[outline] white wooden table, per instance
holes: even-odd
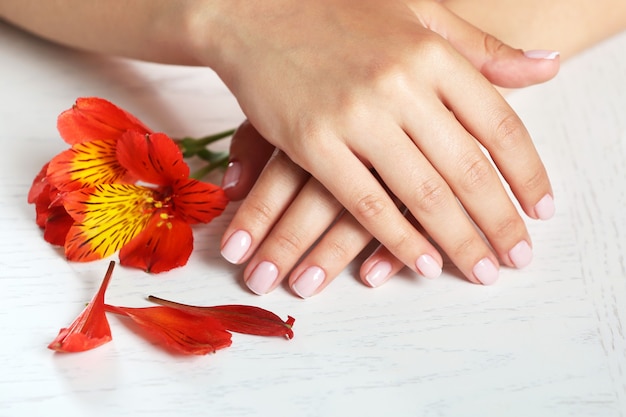
[[[355,277],[355,267],[349,268],[322,295],[303,301],[281,288],[262,298],[249,293],[241,284],[241,269],[228,264],[218,255],[218,240],[233,208],[209,226],[195,229],[196,249],[187,267],[153,277],[136,270],[117,268],[106,298],[112,305],[147,306],[144,296],[151,294],[200,305],[236,303],[251,304],[296,317],[294,340],[234,335],[232,348],[204,357],[174,357],[136,336],[122,321],[110,317],[114,341],[91,352],[73,355],[55,354],[45,347],[79,312],[97,289],[108,261],[83,264],[67,263],[60,252],[46,243],[34,222],[34,208],[25,202],[30,183],[42,164],[66,147],[56,132],[55,117],[79,96],[100,95],[132,111],[152,127],[175,136],[205,134],[236,126],[243,117],[233,97],[209,69],[162,66],[96,57],[57,47],[0,24],[0,300],[0,416],[246,416],[626,416],[626,53],[626,34],[608,41],[565,64],[559,77],[550,83],[514,93],[508,98],[529,128],[549,170],[556,194],[557,216],[549,222],[528,221],[535,247],[535,260],[525,271],[504,270],[496,286],[482,287],[456,278],[450,264],[441,278],[430,282],[404,273],[376,291],[365,287]]]

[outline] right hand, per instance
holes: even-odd
[[[516,76],[497,70],[498,64],[485,61],[485,44],[488,53],[509,54],[519,62],[510,68],[540,66],[554,75],[559,63],[523,61],[521,52],[510,49],[467,24],[434,1],[391,1],[382,6],[373,0],[355,2],[322,0],[304,3],[285,0],[244,6],[253,9],[241,33],[225,42],[231,47],[214,66],[238,99],[246,115],[261,134],[320,182],[304,189],[336,215],[325,217],[327,227],[343,206],[400,261],[420,274],[420,260],[441,269],[441,257],[436,248],[407,220],[370,169],[374,168],[384,183],[472,282],[491,283],[497,275],[498,260],[475,228],[475,223],[504,263],[516,265],[516,249],[530,250],[530,237],[493,168],[475,141],[483,145],[489,152],[526,213],[535,218],[543,217],[540,210],[551,203],[551,191],[545,170],[522,123],[491,84],[471,64],[483,63],[479,68],[496,83],[508,86],[523,84]],[[277,285],[300,255],[310,247],[326,227],[308,228],[310,217],[306,204],[291,203],[308,175],[284,164],[284,158],[277,158],[282,170],[266,169],[259,183],[287,187],[268,194],[254,192],[241,207],[225,233],[224,246],[242,230],[250,239],[235,262],[251,260],[246,271],[248,284],[261,264],[274,267],[264,271],[267,291]],[[316,291],[327,284],[335,271],[321,271],[325,275]],[[465,59],[452,45],[466,45]],[[328,189],[340,204],[325,194]]]

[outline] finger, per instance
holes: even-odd
[[[379,287],[389,280],[392,276],[399,272],[404,266],[393,254],[383,246],[379,245],[371,255],[362,263],[359,274],[363,282],[370,287]],[[441,269],[438,263],[432,261],[426,257],[421,260],[421,269],[427,273],[422,274],[429,278],[435,278],[441,274]]]
[[[342,209],[338,201],[314,179],[309,179],[292,203],[259,246],[244,271],[244,279],[248,287],[257,294],[265,294],[274,289],[283,279],[303,255],[319,238],[336,219]],[[318,272],[316,283],[320,277]],[[322,270],[318,266],[317,271]]]
[[[244,121],[236,131],[231,140],[230,148],[229,163],[222,180],[222,186],[228,198],[233,201],[237,201],[242,199],[247,195],[259,176],[273,152],[275,148],[261,136],[255,128],[248,121]]]
[[[291,273],[289,279],[289,284],[293,292],[304,299],[319,293],[331,283],[347,266],[372,240],[371,234],[360,225],[349,212],[344,211],[341,216],[315,245],[313,249],[307,254]]]
[[[416,142],[428,160],[432,163],[450,186],[464,209],[491,245],[500,259],[509,266],[523,267],[529,263],[531,258],[530,239],[525,225],[505,189],[493,165],[477,144],[476,140],[460,125],[454,115],[444,109],[435,126],[421,128],[418,133],[409,129]],[[465,251],[467,245],[474,245],[476,237],[474,233],[457,234],[458,241],[451,247],[444,240],[447,235],[441,235],[442,226],[432,227],[433,219],[426,212],[421,215],[413,212],[435,240],[439,242],[459,268],[464,271],[464,266],[458,264],[460,251]],[[475,257],[475,266],[482,261],[484,257]],[[432,138],[437,138],[437,146],[431,146]],[[454,217],[451,217],[451,225],[455,225]]]
[[[485,147],[525,212],[531,217],[537,219],[548,219],[554,214],[553,194],[547,173],[527,130],[515,112],[488,82],[478,74],[474,76],[467,72],[465,77],[448,77],[439,81],[442,96],[446,104],[467,131]]]
[[[560,64],[558,52],[545,50],[524,51],[513,48],[491,35],[484,32],[458,16],[444,6],[437,4],[434,8],[435,13],[423,14],[423,19],[427,27],[442,36],[450,42],[458,52],[471,62],[490,82],[501,87],[518,88],[544,82],[554,77],[558,72]]]
[[[289,279],[290,286],[297,295],[304,298],[317,294],[327,287],[372,240],[371,234],[348,212],[344,211],[341,216],[315,245],[311,251],[304,257],[296,268],[291,273]],[[387,258],[380,257],[376,258],[374,254],[370,259],[378,259],[382,262],[365,261],[367,265],[362,269],[361,277],[364,283],[371,287],[378,287],[405,265],[386,250]],[[419,257],[417,261],[418,272],[430,278],[435,278],[441,274],[441,257],[434,247],[426,248],[427,252]]]
[[[379,244],[374,251],[362,262],[359,273],[361,280],[367,285],[374,288],[382,285],[401,270],[404,266],[388,249]],[[441,258],[436,259],[425,256],[418,260],[419,269],[423,277],[430,279],[438,278],[442,272],[440,265],[442,264]],[[416,228],[422,232],[425,232],[423,228],[410,212],[405,209],[405,215]]]
[[[224,258],[232,263],[238,264],[246,261],[252,254],[284,212],[310,176],[299,167],[291,162],[283,152],[276,152],[270,160],[256,183],[233,217],[222,238],[221,247],[221,253]]]
[[[448,182],[438,171],[440,166],[445,166],[446,162],[437,161],[439,165],[428,159],[414,143],[408,140],[396,140],[377,145],[381,147],[371,161],[385,183],[402,202],[469,280],[476,283],[490,284],[496,281],[498,276],[498,260],[461,207]],[[439,144],[446,133],[442,126],[452,123],[450,113],[440,104],[424,103],[420,106],[412,106],[415,110],[415,119],[421,120],[422,127],[417,131],[435,145],[429,145],[437,149],[449,149],[449,144]],[[406,264],[395,248],[378,239],[387,249]],[[399,163],[398,155],[402,155],[406,163]],[[464,137],[454,138],[463,142]],[[420,112],[427,112],[427,118]]]
[[[355,153],[361,155],[369,161],[373,161],[382,156],[389,165],[385,167],[374,164],[374,168],[393,170],[399,166],[403,167],[400,171],[411,171],[410,175],[402,178],[393,184],[398,190],[406,189],[408,184],[420,184],[413,181],[417,171],[425,165],[419,152],[407,136],[398,126],[385,128],[383,121],[358,137],[362,138],[358,149],[352,150],[339,146],[322,153],[328,157],[318,163],[315,175],[326,188],[350,211],[357,221],[406,265],[416,272],[420,272],[417,262],[422,255],[429,254],[434,258],[440,255],[428,240],[415,229],[403,215],[390,196]],[[341,175],[336,175],[338,167],[341,167]],[[388,142],[379,138],[390,138]],[[316,144],[325,142],[316,140]],[[389,185],[384,175],[383,180]],[[396,191],[390,186],[392,192]]]

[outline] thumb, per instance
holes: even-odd
[[[524,51],[513,48],[491,35],[484,32],[458,16],[441,4],[437,6],[434,12],[427,17],[423,16],[423,20],[428,28],[442,36],[462,55],[494,85],[507,88],[519,88],[544,82],[549,80],[557,74],[560,66],[559,53],[555,51],[541,50]]]
[[[237,201],[243,199],[248,193],[254,184],[275,149],[273,145],[266,141],[248,121],[244,121],[235,132],[231,140],[230,148],[229,163],[222,180],[222,186],[228,198],[233,201]]]

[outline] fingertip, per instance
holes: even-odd
[[[392,264],[386,261],[382,260],[374,263],[366,272],[361,274],[362,280],[365,284],[373,288],[379,287],[386,282],[389,278],[393,269]]]

